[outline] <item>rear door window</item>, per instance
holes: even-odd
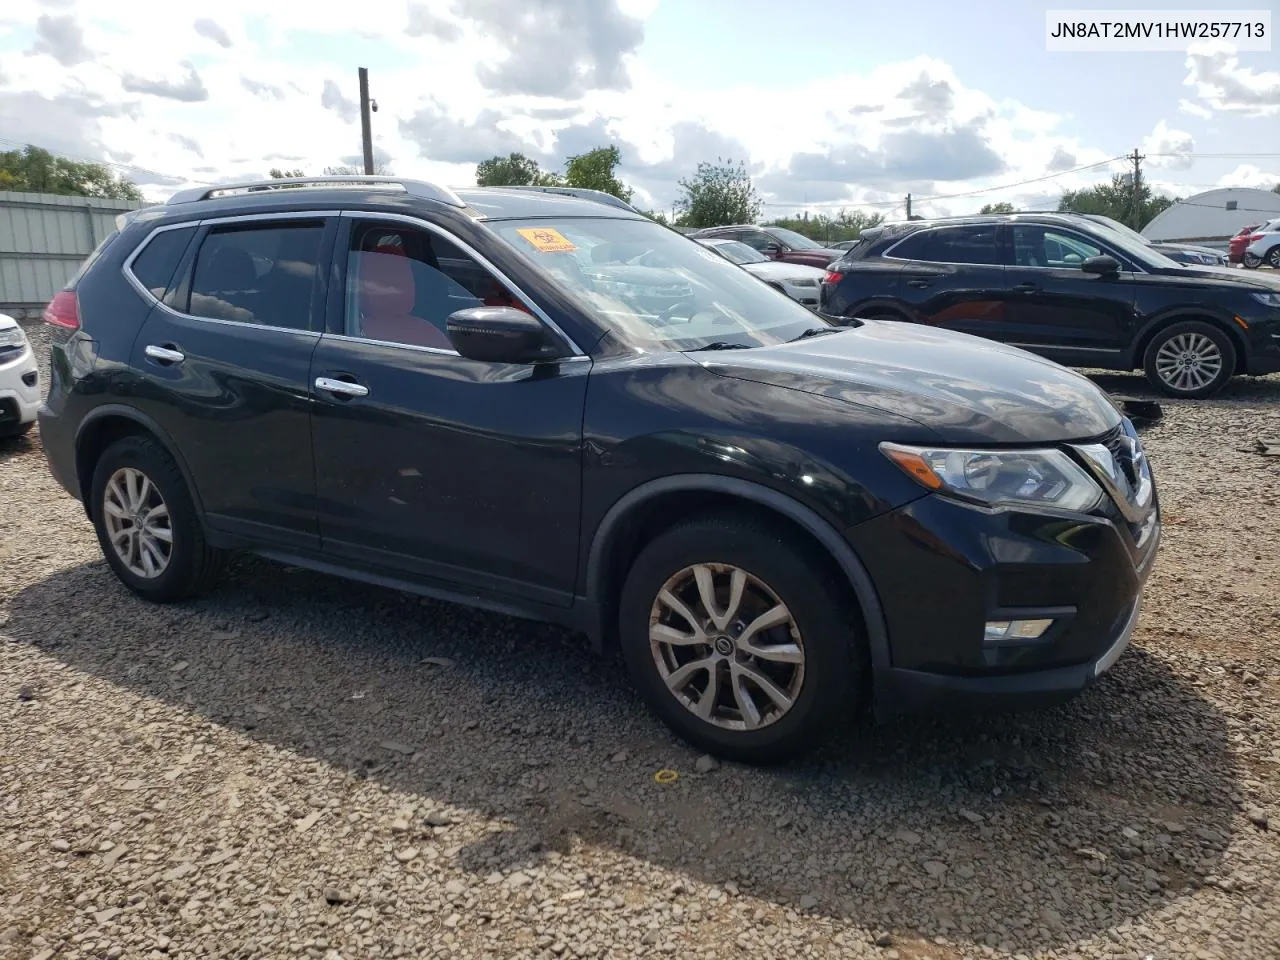
[[[300,330],[314,329],[315,293],[319,275],[318,263],[324,228],[322,221],[290,222],[268,221],[215,227],[206,236],[197,255],[191,282],[188,313],[198,317]]]

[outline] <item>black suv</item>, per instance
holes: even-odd
[[[1235,374],[1260,375],[1280,371],[1280,280],[1227,269],[1184,266],[1119,232],[1074,215],[1020,214],[895,223],[863,231],[863,241],[830,267],[820,293],[820,311],[833,318],[869,317],[916,322],[974,334],[1017,346],[1071,366],[1123,370],[1143,369],[1152,385],[1169,396],[1198,399],[1215,393]]]
[[[1093,383],[1062,366],[972,337],[876,321],[839,330],[703,246],[632,212],[582,199],[503,189],[446,190],[422,182],[373,179],[240,185],[176,195],[168,204],[127,215],[45,314],[55,334],[50,395],[39,416],[48,463],[59,482],[84,504],[111,569],[133,591],[154,601],[177,601],[210,586],[228,550],[246,550],[303,567],[567,625],[620,650],[652,709],[688,740],[724,756],[765,762],[816,742],[846,708],[875,705],[880,715],[956,701],[1013,705],[1071,697],[1107,669],[1126,647],[1159,537],[1159,509],[1150,470],[1132,426]],[[657,309],[648,289],[657,270],[682,279],[689,295]]]

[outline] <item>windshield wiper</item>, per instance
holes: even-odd
[[[838,333],[839,329],[835,327],[816,327],[812,328],[808,328],[796,337],[787,342],[794,342],[813,337],[829,334]]]
[[[717,350],[726,350],[751,349],[752,345],[735,343],[723,341],[714,341],[703,346],[694,349],[689,352]]]

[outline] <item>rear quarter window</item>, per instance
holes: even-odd
[[[159,231],[151,235],[134,257],[128,268],[134,279],[156,299],[163,299],[172,282],[176,270],[195,232],[193,225]]]

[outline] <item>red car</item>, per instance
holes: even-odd
[[[729,225],[700,229],[688,235],[695,239],[705,239],[716,238],[737,240],[755,249],[771,259],[822,268],[844,256],[847,250],[828,248],[796,232],[776,226]]]
[[[1238,263],[1242,262],[1245,249],[1251,243],[1258,238],[1253,234],[1262,224],[1254,224],[1242,228],[1237,234],[1230,239],[1229,244],[1228,258],[1231,263]]]

